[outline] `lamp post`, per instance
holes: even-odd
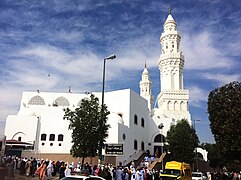
[[[159,123],[161,124],[157,127],[160,129],[161,129],[161,156],[162,158],[163,150],[164,143],[163,140],[163,134],[162,130],[164,126],[163,123]],[[164,170],[164,165],[163,160],[165,159],[162,159],[162,170]]]
[[[104,96],[105,80],[105,68],[106,60],[112,60],[116,58],[116,54],[115,56],[114,54],[109,56],[105,58],[104,58],[103,73],[102,88],[102,100],[101,109],[102,113],[101,117],[102,115],[102,121],[104,118],[104,111],[103,113],[104,109]],[[100,158],[100,162],[101,164],[103,159],[102,156],[102,147],[101,146],[100,151],[99,155],[100,157],[99,160]],[[102,122],[104,122],[103,120]],[[103,124],[102,125],[103,127]]]
[[[195,160],[196,168],[196,172],[198,170],[198,166],[197,155],[197,146],[195,149]],[[199,122],[201,120],[197,119],[195,120],[194,118],[193,123],[193,128],[196,134],[196,125],[195,127],[196,122]],[[195,166],[194,165],[194,167],[195,167]]]

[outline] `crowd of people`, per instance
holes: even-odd
[[[76,164],[74,162],[54,161],[46,159],[37,159],[32,157],[28,158],[27,157],[23,158],[14,157],[8,156],[9,157],[4,157],[1,161],[7,169],[6,174],[8,178],[14,179],[14,172],[18,171],[21,176],[32,177],[38,176],[39,180],[52,179],[58,179],[75,174],[88,175],[98,176],[102,177],[107,180],[159,180],[160,178],[161,171],[155,170],[156,169],[149,170],[148,168],[149,164],[146,158],[136,167],[134,162],[129,165],[125,167],[121,166],[115,166],[108,163],[104,165],[95,165],[93,166],[87,162],[81,166],[80,162]],[[240,173],[236,173],[234,172],[230,173],[226,172],[214,173],[207,172],[207,180],[241,180]],[[0,175],[0,177],[4,175]]]
[[[95,165],[93,166],[87,162],[81,166],[81,163],[74,164],[74,162],[54,161],[46,159],[47,160],[41,159],[37,159],[32,157],[28,158],[27,157],[23,158],[13,157],[9,156],[2,159],[2,162],[5,166],[7,170],[7,177],[14,178],[14,172],[18,171],[21,176],[34,177],[38,176],[40,180],[48,179],[52,179],[53,177],[57,177],[60,179],[66,176],[69,176],[75,174],[87,175],[100,176],[107,180],[133,180],[135,179],[140,180],[159,179],[159,171],[149,171],[147,167],[148,167],[148,163],[142,161],[140,165],[136,167],[133,164],[128,167],[118,166],[117,167],[113,165],[108,163],[104,165]]]

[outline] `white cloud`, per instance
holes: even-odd
[[[192,87],[188,87],[189,91],[190,98],[189,103],[190,101],[190,105],[197,107],[202,107],[201,104],[203,102],[207,101],[207,99],[209,92],[205,91],[207,90],[202,89],[197,86],[190,86]]]
[[[209,32],[205,31],[198,34],[184,34],[182,38],[182,50],[183,50],[186,62],[185,64],[185,68],[190,69],[194,69],[203,70],[217,68],[230,68],[234,65],[233,64],[232,60],[225,57],[221,50],[217,48],[215,48],[215,45],[212,40],[212,34]]]
[[[240,81],[241,79],[241,74],[225,74],[209,73],[204,73],[202,76],[207,79],[210,80],[216,81],[220,83],[218,84],[221,85],[221,86],[225,84],[227,84],[234,81]]]

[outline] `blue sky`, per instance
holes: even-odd
[[[0,7],[0,134],[4,133],[6,115],[18,113],[22,91],[48,91],[67,92],[70,85],[73,92],[101,91],[102,79],[103,58],[113,53],[117,55],[117,60],[106,63],[106,91],[130,88],[139,94],[139,83],[142,71],[146,62],[153,84],[153,91],[155,98],[160,91],[160,85],[158,63],[161,50],[159,39],[163,29],[163,24],[167,16],[169,6],[171,5],[173,16],[177,23],[181,38],[181,48],[185,57],[184,76],[185,88],[189,89],[190,96],[189,107],[193,119],[201,119],[195,123],[200,142],[214,142],[209,126],[207,110],[207,98],[210,91],[217,87],[233,81],[241,81],[241,0],[235,0],[177,0],[173,1],[165,0],[17,0],[0,0]]]

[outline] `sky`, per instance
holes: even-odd
[[[153,85],[153,92],[155,99],[160,91],[160,81],[158,63],[161,50],[160,36],[163,31],[163,26],[168,14],[168,7],[171,7],[173,17],[177,23],[177,28],[181,36],[181,49],[185,57],[184,72],[184,87],[189,90],[190,99],[189,104],[189,109],[196,128],[200,143],[215,143],[210,129],[207,111],[207,101],[210,91],[233,81],[241,81],[241,0],[235,0],[153,0],[17,0],[0,0],[0,7],[0,134],[3,134],[7,115],[17,114],[20,104],[22,92],[27,91],[68,92],[70,85],[72,91],[77,93],[102,91],[102,81],[103,59],[112,54],[116,54],[117,58],[106,63],[106,72],[105,91],[109,91],[129,88],[138,93],[141,74],[146,63]]]

